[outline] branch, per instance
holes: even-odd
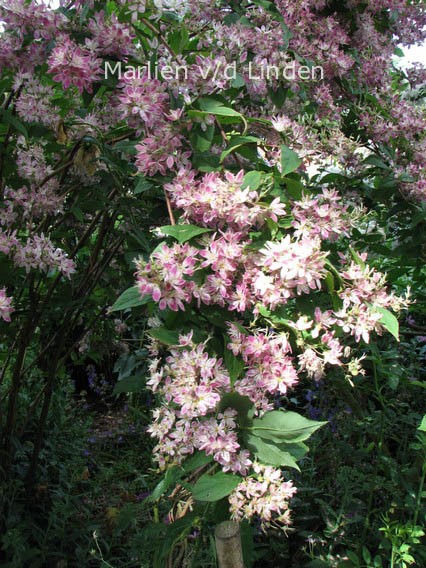
[[[168,44],[166,40],[162,34],[160,30],[159,30],[154,26],[149,21],[144,18],[140,19],[145,25],[147,27],[160,38],[161,41],[166,48],[173,57],[176,57],[176,53],[173,50]]]

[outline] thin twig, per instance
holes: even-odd
[[[59,173],[71,166],[73,162],[73,158],[44,178],[35,188],[35,190],[39,190],[42,186]]]
[[[154,33],[158,36],[163,44],[167,49],[172,56],[176,58],[176,54],[173,50],[168,44],[166,40],[162,34],[160,30],[159,30],[154,26],[149,21],[142,17],[141,21]]]
[[[175,225],[176,224],[170,200],[167,194],[167,192],[165,188],[163,186],[163,189],[167,206],[169,216],[171,224],[171,225]]]

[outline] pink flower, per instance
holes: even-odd
[[[101,78],[101,68],[102,60],[98,58],[89,50],[81,47],[76,44],[66,36],[63,36],[52,51],[48,61],[48,71],[53,75],[53,79],[58,82],[62,82],[63,88],[67,89],[71,86],[75,86],[81,94],[85,88],[90,93],[92,90],[91,84]]]
[[[12,297],[6,296],[6,289],[0,289],[0,317],[7,322],[11,322],[10,314],[16,310],[12,306]]]
[[[130,27],[118,21],[117,16],[113,11],[108,21],[106,20],[104,12],[102,11],[96,13],[95,17],[89,21],[88,26],[91,32],[95,42],[99,47],[99,53],[105,55],[109,55],[113,54],[119,56],[124,56],[132,54],[135,50],[133,43],[135,36]]]
[[[150,79],[147,73],[135,78],[126,78],[125,76],[119,86],[121,93],[118,98],[120,103],[118,106],[122,118],[124,119],[140,133],[144,128],[164,127],[167,121],[166,114],[168,109],[169,97],[165,85],[155,79]]]

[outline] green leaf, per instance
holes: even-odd
[[[124,379],[117,382],[113,390],[113,394],[128,393],[138,393],[143,391],[144,385],[142,381],[141,377],[131,376],[133,377],[128,377]]]
[[[199,501],[214,502],[219,500],[229,495],[237,486],[240,483],[241,479],[238,475],[227,474],[223,472],[220,472],[214,475],[203,475],[192,488],[192,494],[195,500]]]
[[[226,106],[221,102],[215,99],[207,98],[199,99],[200,111],[196,110],[188,110],[187,114],[190,118],[207,116],[208,115],[212,115],[224,117],[223,122],[230,123],[235,122],[234,118],[242,121],[247,129],[247,120],[242,114]]]
[[[87,1],[84,6],[80,13],[80,24],[82,24],[86,19],[91,7],[91,2]]]
[[[240,523],[240,527],[243,556],[243,565],[247,568],[252,568],[255,560],[255,547],[254,540],[255,528],[251,526],[248,521],[244,521]]]
[[[266,306],[258,304],[257,307],[259,314],[266,318],[270,317],[272,314],[272,313]]]
[[[194,168],[198,170],[203,172],[207,172],[218,171],[221,167],[219,161],[219,156],[214,155],[210,153],[206,153],[194,152],[193,157],[193,164]]]
[[[183,243],[195,237],[210,231],[211,233],[212,229],[198,227],[194,225],[172,225],[168,226],[163,226],[159,229],[163,234],[171,236],[177,239],[179,243]]]
[[[147,499],[148,502],[156,501],[169,489],[171,485],[175,483],[180,476],[180,468],[177,466],[171,466],[166,472],[164,477],[157,485],[152,493]]]
[[[349,247],[349,250],[353,259],[355,262],[357,264],[363,268],[366,268],[366,264],[365,263],[358,254],[352,247]]]
[[[371,556],[371,555],[367,547],[363,545],[362,550],[363,558],[367,565],[369,565],[370,564],[372,559]]]
[[[350,561],[354,563],[356,567],[360,567],[360,563],[357,554],[351,551],[348,551],[346,554]]]
[[[114,145],[113,149],[120,152],[127,153],[135,155],[137,153],[136,146],[138,143],[138,141],[119,141]]]
[[[245,80],[243,76],[241,74],[237,73],[236,73],[235,77],[231,84],[233,88],[240,88],[244,86],[245,86]]]
[[[213,461],[213,456],[207,456],[204,451],[199,451],[189,458],[183,463],[183,467],[184,471],[188,474],[202,466]]]
[[[325,278],[325,282],[329,293],[331,296],[334,292],[334,278],[332,273],[331,272],[327,272],[327,274]]]
[[[299,200],[302,198],[304,190],[306,189],[304,185],[300,181],[287,177],[285,181],[287,188],[287,194],[294,199]]]
[[[223,151],[220,157],[221,164],[225,158],[231,153],[238,148],[246,144],[259,142],[260,140],[259,138],[251,136],[237,136],[231,139],[229,147]]]
[[[0,109],[1,117],[3,122],[10,125],[16,130],[22,134],[23,134],[26,139],[28,139],[28,132],[23,123],[14,116],[9,110],[5,109]]]
[[[418,430],[423,431],[421,432],[426,432],[426,413],[423,417],[422,421],[419,427],[418,426]]]
[[[253,171],[246,173],[243,179],[242,189],[249,187],[253,190],[257,190],[260,185],[262,181],[262,179],[263,173],[259,171]]]
[[[84,222],[84,215],[82,211],[79,207],[73,206],[71,209],[71,211],[76,218],[81,222]]]
[[[133,307],[144,305],[150,302],[152,298],[148,295],[142,297],[138,290],[137,286],[133,286],[122,293],[110,309],[109,311],[112,312],[122,310]]]
[[[282,176],[285,176],[290,173],[294,171],[301,165],[302,161],[300,157],[292,150],[283,144],[281,147],[281,156]]]
[[[196,128],[190,138],[191,139],[191,143],[195,149],[202,153],[207,152],[210,148],[212,144],[214,136],[215,128],[214,124],[207,126],[206,130],[204,130],[200,127]]]
[[[249,429],[253,434],[262,438],[278,442],[290,442],[294,443],[303,441],[307,439],[318,429],[327,423],[326,421],[320,422],[310,420],[292,411],[273,411],[266,413],[262,418],[254,419]]]
[[[415,386],[422,387],[420,388],[426,389],[426,382],[423,382],[414,380],[409,382],[409,386]]]
[[[395,337],[398,342],[399,340],[399,323],[396,317],[388,310],[382,307],[378,306],[372,306],[373,311],[383,314],[379,322],[384,327]]]
[[[134,193],[136,195],[146,191],[152,187],[153,187],[152,183],[150,183],[143,175],[139,175],[141,176],[138,176],[138,181],[135,188]]]
[[[238,411],[239,419],[244,421],[246,419],[249,412],[253,407],[252,401],[246,396],[241,395],[236,392],[231,392],[229,393],[225,393],[222,397],[219,404],[219,411],[222,412],[228,408],[232,408]]]
[[[189,42],[189,36],[188,31],[184,28],[178,29],[169,34],[168,38],[168,42],[173,51],[177,54],[181,54],[188,44]]]
[[[217,100],[206,98],[201,98],[199,101],[200,107],[202,111],[208,113],[206,114],[211,114],[221,116],[231,116],[238,117],[242,118],[242,114],[236,111],[231,108],[223,106],[223,104]]]
[[[389,166],[379,158],[377,156],[371,155],[366,158],[362,163],[365,165],[372,165],[377,167],[381,169],[385,169],[385,170],[389,169]]]
[[[268,465],[292,467],[300,471],[295,459],[288,450],[286,452],[286,444],[282,444],[278,445],[266,442],[257,436],[249,434],[246,438],[246,443],[248,448],[259,460],[261,462]]]
[[[231,381],[232,386],[241,374],[244,368],[244,362],[240,359],[235,356],[229,349],[225,348],[224,357],[224,362],[225,366],[228,371]]]
[[[162,343],[167,344],[165,345],[175,346],[179,344],[179,332],[169,330],[165,328],[152,328],[149,333],[152,337],[156,339]]]
[[[274,3],[267,0],[253,0],[253,3],[258,5],[265,9],[266,10],[274,14],[274,16],[280,16],[280,15]]]

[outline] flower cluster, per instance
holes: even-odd
[[[381,335],[385,329],[380,322],[384,314],[379,309],[390,308],[397,313],[408,306],[408,300],[397,296],[393,293],[388,293],[385,286],[386,276],[362,263],[366,260],[367,254],[362,254],[359,262],[352,261],[342,274],[347,286],[338,294],[343,303],[343,308],[335,313],[336,322],[344,331],[353,334],[358,342],[362,336],[364,341],[368,343],[370,334],[373,331]]]
[[[150,365],[150,377],[147,384],[154,392],[158,392],[169,406],[156,409],[153,415],[154,421],[148,429],[151,435],[158,438],[159,442],[154,451],[156,461],[163,467],[170,462],[180,462],[195,450],[204,450],[207,455],[211,455],[222,467],[224,471],[240,472],[244,475],[251,464],[248,450],[240,450],[235,423],[236,411],[230,408],[216,414],[222,394],[231,391],[230,378],[220,359],[208,355],[205,344],[195,344],[192,340],[192,333],[179,337],[179,344],[171,349],[164,365],[160,367],[160,359],[154,359]]]
[[[9,215],[9,219],[13,222],[16,217],[16,206],[22,207],[22,215],[24,219],[38,218],[47,214],[55,216],[62,212],[63,208],[63,198],[57,194],[58,185],[56,180],[50,180],[41,187],[37,189],[33,188],[29,189],[24,186],[16,190],[6,187],[4,194],[6,199],[4,205],[10,206]],[[0,224],[8,225],[8,222],[2,223],[1,218],[1,209],[0,212]],[[12,215],[13,208],[15,210]]]
[[[164,122],[168,108],[169,96],[164,86],[160,81],[149,78],[148,74],[144,74],[137,78],[124,78],[120,84],[121,93],[118,98],[120,103],[118,107],[121,113],[121,118],[126,120],[128,124],[140,132],[144,129],[151,128],[159,124]]]
[[[256,515],[261,519],[261,526],[263,530],[277,523],[281,525],[288,526],[291,522],[290,518],[289,501],[295,494],[297,490],[293,485],[291,481],[285,481],[280,470],[272,467],[254,463],[253,468],[256,476],[244,479],[229,496],[229,501],[231,505],[231,513],[233,519],[240,521],[244,518],[249,519]]]
[[[291,212],[294,218],[293,226],[295,229],[295,235],[300,236],[308,234],[314,236],[318,235],[321,239],[335,241],[340,235],[344,235],[348,236],[347,230],[348,226],[348,219],[345,215],[348,206],[341,206],[341,199],[337,191],[323,188],[322,193],[316,196],[307,196],[300,200],[293,203]]]
[[[151,133],[136,146],[137,153],[136,165],[139,171],[146,175],[152,176],[158,173],[165,175],[173,167],[177,168],[188,165],[188,159],[191,153],[188,151],[182,151],[182,136],[174,129],[172,124],[165,124]]]
[[[87,48],[81,47],[66,36],[60,39],[55,47],[52,51],[48,61],[48,69],[54,80],[62,83],[64,89],[68,89],[71,86],[75,86],[81,94],[85,88],[88,92],[92,92],[92,83],[101,78],[101,68],[102,60],[97,57],[94,53]]]
[[[172,183],[165,186],[173,201],[178,208],[182,209],[184,218],[207,227],[215,227],[222,229],[225,225],[240,231],[244,231],[253,226],[262,226],[269,217],[277,222],[277,217],[285,214],[285,208],[278,197],[270,204],[261,203],[259,194],[248,187],[244,187],[244,173],[242,169],[236,176],[227,171],[224,180],[219,173],[208,174],[199,181],[195,179],[195,172],[180,170]]]
[[[53,270],[57,270],[62,273],[65,277],[70,278],[71,274],[75,272],[75,265],[73,261],[69,259],[64,251],[55,247],[48,237],[42,234],[30,237],[24,245],[19,244],[15,245],[15,249],[13,259],[16,266],[25,268],[28,273],[32,269],[37,269],[46,272]]]
[[[242,395],[250,398],[258,411],[265,412],[273,408],[270,398],[275,395],[286,395],[288,389],[294,387],[298,380],[297,374],[292,362],[290,344],[285,333],[278,334],[265,332],[266,333],[257,332],[252,335],[246,335],[232,322],[229,326],[229,334],[231,341],[227,347],[232,350],[234,355],[241,355],[247,367],[244,377],[236,381],[234,385],[235,390]]]
[[[4,321],[8,322],[12,321],[11,320],[10,314],[15,311],[12,305],[12,298],[6,295],[6,289],[0,289],[0,316]]]
[[[267,242],[264,248],[260,250],[261,257],[258,264],[263,270],[255,281],[255,286],[265,303],[274,307],[285,302],[294,295],[294,290],[299,295],[303,293],[309,293],[313,290],[321,288],[321,280],[325,275],[325,263],[326,253],[322,252],[320,239],[305,237],[294,242],[288,234],[283,240]]]
[[[183,138],[179,131],[178,127],[173,124],[179,117],[181,113],[174,114],[170,111],[169,102],[169,95],[166,89],[166,85],[155,79],[151,79],[147,73],[134,77],[124,77],[119,86],[121,92],[118,98],[119,103],[117,107],[122,119],[125,119],[129,126],[135,128],[136,132],[144,135],[137,147],[136,166],[141,173],[152,176],[159,173],[165,176],[168,170],[188,165],[188,158],[192,152],[182,150]]]
[[[19,97],[16,103],[16,111],[18,116],[23,120],[29,122],[37,122],[51,128],[55,123],[55,115],[53,107],[50,100],[54,93],[54,89],[50,86],[41,84],[37,79],[31,77],[29,73],[22,76],[22,89]]]
[[[104,11],[96,12],[95,18],[89,20],[88,27],[91,32],[99,54],[104,55],[128,56],[135,52],[134,42],[135,36],[130,27],[119,22],[115,13],[112,14],[109,19],[106,19]]]
[[[192,345],[191,336],[180,336],[180,346],[184,347],[188,344],[192,349],[171,350],[171,355],[166,359],[167,364],[162,367],[161,372],[155,371],[147,384],[156,392],[164,375],[165,380],[159,390],[169,404],[172,401],[180,406],[179,416],[189,419],[207,414],[215,409],[220,399],[219,391],[229,389],[230,384],[228,375],[222,366],[220,360],[208,356],[204,344]]]
[[[242,234],[228,231],[202,237],[198,242],[200,248],[176,244],[171,247],[164,245],[154,253],[148,263],[142,259],[136,260],[138,288],[142,296],[151,294],[154,300],[159,303],[160,309],[167,307],[175,311],[185,309],[184,304],[196,299],[197,303],[227,305],[229,310],[244,312],[247,308],[260,302],[273,308],[285,303],[292,297],[321,288],[321,280],[326,276],[325,263],[326,253],[322,252],[319,239],[291,240],[290,235],[277,242],[267,242],[261,251],[245,251],[246,242],[242,241]],[[195,272],[208,270],[199,284],[190,278]]]
[[[39,184],[45,177],[50,175],[53,171],[52,167],[46,163],[43,147],[39,144],[35,144],[27,145],[23,137],[20,137],[17,142],[16,163],[19,176],[26,180],[31,184]]]
[[[18,35],[22,38],[27,34],[33,32],[36,39],[41,38],[48,40],[55,38],[59,30],[63,29],[66,22],[66,17],[61,13],[57,11],[53,11],[46,3],[33,0],[8,0],[0,5],[0,19],[10,28],[16,31]]]

